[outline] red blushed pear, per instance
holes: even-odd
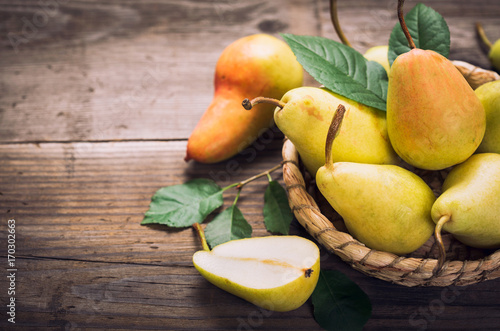
[[[486,123],[485,111],[479,99],[462,75],[449,60],[434,51],[417,49],[409,33],[403,18],[402,7],[404,0],[399,0],[398,15],[404,32],[412,49],[408,52],[398,56],[391,67],[389,79],[387,102],[387,122],[388,134],[394,149],[403,160],[416,167],[431,170],[443,169],[465,161],[473,154],[481,142],[485,133]]]
[[[288,90],[301,86],[303,82],[303,70],[289,46],[283,41],[275,37],[265,34],[255,34],[237,40],[228,46],[221,55],[216,66],[214,82],[215,90],[213,99],[189,138],[187,146],[186,161],[193,159],[201,163],[214,163],[226,160],[242,151],[257,139],[265,130],[273,125],[273,105],[259,105],[255,111],[249,112],[242,108],[241,101],[246,98],[263,95],[279,99]]]

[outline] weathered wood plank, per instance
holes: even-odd
[[[157,327],[170,330],[177,329],[218,330],[235,329],[248,323],[254,328],[265,330],[320,330],[311,315],[310,301],[294,312],[282,313],[263,311],[250,304],[214,287],[202,278],[191,265],[180,265],[173,263],[162,266],[131,264],[96,263],[94,262],[32,258],[19,260],[23,282],[19,283],[19,296],[23,299],[19,305],[19,326],[54,326],[79,328],[148,329]],[[473,293],[465,288],[425,289],[408,289],[376,280],[368,285],[361,277],[351,277],[365,288],[372,300],[374,307],[374,315],[365,330],[426,328],[432,330],[470,329],[493,330],[497,327],[498,317],[493,310],[483,307],[484,303],[477,302],[478,297],[494,300],[498,295],[498,290],[485,284],[476,285]],[[391,296],[385,295],[390,290]],[[190,255],[186,253],[187,260]]]
[[[316,13],[316,1],[268,1],[256,0],[241,2],[217,1],[145,1],[137,2],[108,0],[104,1],[61,1],[51,10],[41,7],[39,1],[9,2],[0,7],[7,19],[0,27],[0,84],[2,91],[0,95],[0,141],[46,141],[136,139],[170,139],[187,138],[211,100],[213,92],[213,76],[216,62],[223,49],[236,39],[251,34],[264,32],[278,36],[279,32],[317,34]]]
[[[177,184],[194,177],[209,177],[211,172],[221,182],[239,181],[271,167],[280,160],[281,138],[277,134],[275,139],[266,145],[251,162],[244,153],[233,160],[241,167],[238,173],[228,173],[227,163],[209,166],[190,163],[186,165],[182,159],[186,141],[159,142],[0,144],[0,236],[6,238],[6,219],[16,218],[18,326],[35,329],[48,327],[57,328],[125,329],[136,328],[190,329],[211,330],[235,329],[246,323],[261,330],[320,330],[314,320],[310,301],[298,310],[290,313],[263,312],[251,305],[212,286],[199,275],[191,264],[192,254],[201,247],[192,229],[169,230],[161,226],[141,226],[140,222],[153,193],[162,186]],[[498,280],[461,288],[408,288],[387,283],[364,275],[351,268],[337,257],[322,252],[323,268],[341,270],[365,290],[373,303],[373,317],[366,326],[367,330],[420,328],[424,326],[431,330],[463,328],[495,329],[500,321],[498,296],[500,289]],[[254,230],[254,236],[267,235],[262,220],[263,194],[266,182],[265,178],[246,186],[238,203]],[[292,226],[292,233],[309,237],[295,221]],[[235,197],[234,192],[228,192],[226,206]],[[2,288],[6,288],[8,279],[1,277]],[[0,327],[7,326],[5,319],[0,321]],[[279,170],[273,178],[279,178]]]
[[[0,115],[3,124],[0,128],[0,141],[45,141],[135,139],[186,139],[210,101],[213,93],[212,79],[215,62],[224,47],[241,36],[261,32],[275,34],[282,32],[325,36],[338,40],[330,23],[328,1],[248,1],[241,3],[222,1],[197,2],[193,1],[143,1],[139,3],[109,0],[104,2],[62,2],[53,9],[41,8],[37,1],[8,3],[0,8],[9,16],[5,24],[0,25],[0,34],[6,37],[1,40],[0,61]],[[473,24],[480,19],[492,41],[500,38],[498,18],[500,10],[498,2],[484,0],[475,2],[463,1],[424,1],[443,15],[448,22],[452,37],[452,48],[450,58],[467,61],[482,67],[489,67],[487,57],[475,36]],[[339,1],[339,12],[344,30],[356,49],[363,52],[369,47],[387,43],[391,29],[397,22],[393,1]],[[417,1],[408,1],[406,8],[411,8]],[[309,76],[305,84],[315,84]]]

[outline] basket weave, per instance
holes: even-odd
[[[370,276],[394,283],[410,287],[417,286],[431,286],[468,285],[500,277],[500,249],[495,251],[481,250],[468,247],[454,239],[450,234],[443,234],[447,254],[447,258],[442,269],[437,273],[433,272],[437,262],[438,248],[433,237],[420,248],[411,254],[404,256],[400,256],[387,252],[372,250],[351,236],[346,230],[342,220],[339,215],[335,213],[321,195],[300,162],[298,153],[291,140],[285,139],[282,151],[283,161],[283,176],[287,191],[290,205],[299,223],[325,248],[331,253],[335,254],[354,268]],[[475,67],[463,62],[454,63],[457,67],[466,77],[469,83],[474,82],[478,86],[485,82],[500,79],[498,74]],[[436,177],[425,177],[425,172],[421,175],[436,191],[441,183],[436,183]]]

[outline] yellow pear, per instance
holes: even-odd
[[[492,65],[495,69],[500,70],[500,39],[497,40],[493,43],[489,40],[483,28],[481,23],[477,22],[479,23],[476,23],[476,30],[478,34],[480,39],[486,47],[488,50],[488,56],[490,61]]]
[[[468,246],[485,249],[500,248],[500,154],[492,153],[479,153],[472,156],[464,162],[454,167],[446,177],[442,189],[442,193],[435,202],[431,210],[432,218],[436,224],[435,236],[440,248],[437,269],[441,269],[445,261],[446,253],[441,234],[442,229],[452,234],[457,239]]]
[[[299,307],[307,301],[316,286],[320,271],[320,256],[318,247],[311,240],[296,236],[267,236],[236,240],[231,241],[215,246],[211,251],[205,250],[196,252],[193,257],[193,264],[203,277],[216,286],[226,291],[244,299],[260,307],[270,310],[283,312],[293,310]]]
[[[374,61],[382,65],[388,74],[390,73],[390,66],[388,58],[388,48],[387,44],[382,46],[375,46],[368,49],[364,54],[364,56],[367,60]]]
[[[460,241],[469,246],[480,248],[500,248],[500,154],[494,153],[480,153],[472,156],[466,161],[452,169],[443,183],[443,191],[432,207],[432,216],[434,221],[440,225],[435,230],[439,232],[441,228],[452,234]]]
[[[395,150],[404,161],[416,167],[429,170],[437,170],[446,168],[462,162],[473,154],[483,139],[486,125],[485,110],[474,92],[463,76],[450,61],[443,56],[431,50],[425,50],[416,48],[406,26],[402,13],[402,0],[399,0],[399,18],[402,26],[411,48],[409,52],[399,55],[392,64],[389,77],[387,101],[387,125],[389,137]]]
[[[493,66],[498,70],[500,70],[500,39],[493,44],[488,54],[490,60]]]
[[[328,135],[325,149],[326,159],[325,165],[318,170],[316,177],[317,187],[333,208],[341,215],[350,234],[370,248],[397,254],[406,254],[414,251],[424,244],[433,234],[434,224],[430,215],[430,211],[436,198],[429,186],[417,175],[401,167],[393,165],[380,165],[349,162],[333,162],[329,149],[333,147],[333,141],[338,133],[342,117],[338,110]]]
[[[325,143],[329,126],[339,104],[342,103],[347,109],[343,126],[338,138],[335,142],[332,151],[334,161],[347,161],[364,163],[387,164],[397,164],[400,160],[392,148],[388,137],[386,125],[385,112],[358,103],[323,88],[309,87],[301,87],[288,91],[280,101],[275,100],[277,106],[274,113],[274,120],[277,126],[294,144],[308,172],[314,177],[319,168],[325,164]],[[270,99],[264,98],[263,102],[268,102]],[[253,100],[253,103],[262,102],[258,100]]]
[[[500,80],[484,83],[476,89],[475,92],[484,107],[486,115],[486,130],[483,139],[476,152],[483,153],[493,152],[494,153],[500,153]]]

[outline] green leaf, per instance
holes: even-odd
[[[447,24],[443,17],[437,12],[431,8],[419,3],[408,12],[405,17],[405,21],[411,36],[417,48],[435,51],[448,58],[450,48],[450,32]],[[410,51],[410,47],[399,22],[398,22],[392,31],[389,41],[389,47],[388,56],[390,64],[401,54]]]
[[[305,70],[321,84],[332,91],[354,101],[382,110],[386,111],[386,104],[388,80],[386,71],[381,65],[375,62],[367,60],[363,55],[352,48],[327,38],[312,36],[301,36],[289,34],[281,34],[290,47]]]
[[[219,186],[213,181],[208,179],[194,179],[183,184],[166,187],[159,189],[152,198],[149,209],[145,214],[145,216],[141,224],[150,224],[154,223],[163,224],[173,227],[188,227],[195,223],[202,223],[208,215],[223,204],[223,192]]]
[[[250,238],[252,233],[252,228],[246,220],[238,207],[234,204],[216,216],[205,228],[205,236],[209,245],[213,248],[217,245],[224,243],[231,240],[246,238]]]
[[[277,181],[270,181],[268,186],[265,191],[263,212],[265,225],[267,230],[273,233],[285,234],[286,235],[289,233],[290,225],[293,218],[293,214],[290,208],[286,191]]]
[[[321,327],[327,330],[333,330],[337,331],[344,330],[361,330],[371,316],[372,306],[369,298],[364,291],[360,288],[346,276],[339,271],[329,270],[321,270],[320,273],[318,283],[311,297],[314,308],[314,315],[315,319]]]

